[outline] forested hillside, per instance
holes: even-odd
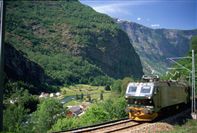
[[[175,57],[184,56],[188,53],[190,45],[190,41],[192,36],[197,35],[197,30],[187,30],[167,29],[152,29],[139,24],[133,22],[121,21],[116,21],[119,25],[128,35],[130,39],[130,40],[139,56],[141,60],[143,65],[143,69],[146,74],[151,73],[151,70],[154,70],[158,75],[158,73],[162,75],[163,74],[167,71],[167,67],[169,67],[170,62],[166,59],[170,57]]]
[[[5,132],[27,133],[42,133],[56,131],[94,124],[114,119],[119,119],[125,117],[126,113],[124,112],[126,104],[124,98],[117,98],[125,93],[124,85],[132,78],[126,78],[126,80],[113,80],[127,77],[139,78],[143,75],[142,66],[139,57],[132,46],[126,33],[120,29],[113,19],[106,15],[98,13],[91,8],[82,4],[76,0],[56,1],[6,1],[5,42],[5,71],[6,79],[4,91],[3,127]],[[88,111],[81,117],[71,118],[67,116],[68,110],[67,103],[62,103],[63,99],[68,97],[73,96],[70,102],[84,103],[88,102]],[[78,89],[76,84],[87,84],[82,90],[81,85]],[[77,99],[80,93],[82,99]],[[102,95],[100,100],[96,97]],[[70,85],[74,86],[75,89],[71,88]],[[64,90],[65,86],[69,89]],[[52,91],[58,93],[51,93]]]
[[[134,49],[130,43],[126,33],[122,31],[112,19],[106,15],[97,13],[89,7],[84,5],[77,1],[6,1],[6,39],[5,37],[6,44],[6,51],[17,51],[12,53],[7,53],[6,64],[6,71],[8,79],[21,80],[32,83],[39,86],[40,84],[53,85],[58,85],[78,83],[91,83],[99,79],[104,79],[105,82],[109,77],[116,78],[122,78],[126,76],[132,76],[135,78],[139,78],[143,74],[140,60]],[[35,78],[29,78],[33,76]]]

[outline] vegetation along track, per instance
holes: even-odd
[[[142,123],[135,122],[127,118],[128,119],[124,119],[113,121],[108,122],[106,123],[100,124],[88,127],[86,127],[78,129],[71,130],[63,132],[61,133],[68,133],[70,132],[75,133],[79,133],[83,132],[84,133],[88,132],[88,133],[92,132],[97,133],[104,133],[119,132],[123,130],[137,126],[141,124]]]
[[[162,131],[171,130],[172,128],[173,123],[180,121],[181,119],[185,119],[182,117],[186,117],[189,116],[190,110],[191,109],[187,109],[175,115],[153,122],[139,122],[133,121],[127,118],[128,119],[123,119],[100,124],[96,125],[88,126],[90,127],[85,127],[77,129],[66,131],[61,131],[61,133],[82,133],[80,132],[87,133],[85,132],[92,133],[114,133],[128,133],[126,132],[133,133],[141,133],[158,132]]]

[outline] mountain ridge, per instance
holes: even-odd
[[[166,60],[170,57],[184,56],[189,52],[190,44],[190,40],[192,36],[197,35],[197,29],[193,30],[186,30],[166,29],[152,29],[150,28],[134,22],[123,21],[123,20],[119,21],[116,19],[114,19],[115,22],[119,24],[120,28],[124,30],[128,35],[130,39],[130,41],[133,45],[141,60],[143,65],[143,70],[146,74],[150,74],[153,71],[158,74],[164,74],[167,69],[165,68],[169,67],[170,62]]]
[[[125,22],[128,23],[132,23],[145,27],[149,29],[156,30],[158,29],[161,30],[159,29],[164,30],[173,30],[184,31],[188,31],[197,30],[197,28],[188,29],[184,29],[170,28],[152,28],[142,24],[138,23],[134,21],[128,20],[124,19],[126,20],[123,19],[113,18],[114,22],[119,23]]]
[[[102,76],[108,77],[105,79],[112,78],[119,79],[127,76],[131,76],[135,78],[140,78],[143,73],[141,63],[139,57],[130,42],[127,36],[109,16],[95,12],[92,8],[84,5],[77,1],[52,1],[48,2],[44,1],[6,1],[6,29],[5,42],[13,46],[14,49],[22,52],[24,57],[40,66],[48,77],[50,77],[59,84],[90,83]],[[50,84],[47,81],[46,84]]]

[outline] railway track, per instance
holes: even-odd
[[[132,128],[141,124],[142,123],[135,122],[127,118],[128,119],[119,120],[115,122],[113,121],[107,123],[96,125],[92,127],[91,125],[91,127],[87,127],[79,129],[72,130],[63,132],[60,133],[88,133],[86,132],[91,133],[105,133],[120,132],[129,128]]]
[[[129,133],[148,133],[152,132],[150,133],[160,132],[165,130],[166,131],[173,129],[173,127],[172,125],[178,124],[176,123],[186,118],[188,118],[188,116],[190,116],[191,109],[187,109],[183,111],[178,113],[178,114],[173,115],[163,119],[155,122],[153,123],[149,123],[145,125],[140,126],[135,128],[131,128],[133,129],[129,130]]]
[[[66,131],[62,131],[61,133],[99,133],[125,133],[145,133],[153,132],[158,132],[162,131],[162,128],[166,128],[167,125],[169,129],[169,130],[173,128],[172,126],[173,121],[178,121],[178,119],[183,119],[180,117],[187,116],[189,115],[190,109],[187,109],[187,110],[180,112],[179,113],[164,119],[160,120],[157,121],[153,123],[147,122],[139,122],[133,121],[127,118],[128,119],[124,119],[115,121],[111,121],[106,123],[95,125],[90,126],[72,130]]]

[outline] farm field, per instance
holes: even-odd
[[[77,84],[79,85],[68,86],[70,87],[65,87],[61,88],[61,97],[59,97],[64,104],[64,106],[79,105],[84,102],[89,102],[93,103],[109,99],[111,95],[111,91],[106,91],[104,86],[94,86],[83,84]]]

